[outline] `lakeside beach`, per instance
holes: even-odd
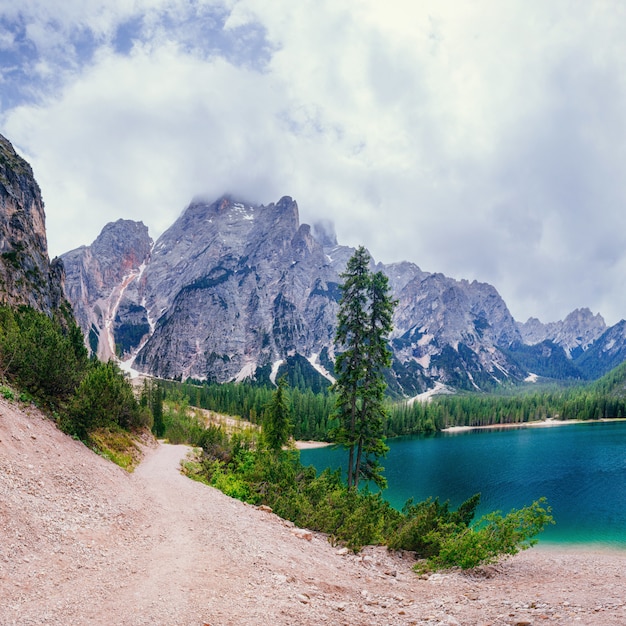
[[[596,420],[561,420],[550,418],[547,419],[534,421],[497,424],[470,426],[451,426],[444,428],[441,432],[453,433],[458,432],[464,432],[472,430],[494,430],[512,428],[540,428],[562,426],[576,424],[598,423],[611,422],[618,422],[625,421],[626,418],[600,418]]]

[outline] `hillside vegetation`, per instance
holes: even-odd
[[[81,333],[74,321],[69,308],[62,308],[52,317],[28,307],[12,308],[3,305],[0,309],[0,375],[5,384],[1,392],[8,398],[18,397],[23,402],[36,404],[46,411],[63,431],[72,435],[124,466],[131,467],[136,459],[128,452],[134,446],[127,433],[152,425],[152,415],[148,408],[140,406],[127,379],[113,362],[104,363],[88,358]]]

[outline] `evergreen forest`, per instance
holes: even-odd
[[[626,364],[622,364],[595,382],[572,386],[516,387],[497,394],[473,393],[434,396],[429,402],[387,400],[387,418],[384,425],[384,432],[387,437],[432,433],[453,426],[489,426],[530,422],[547,419],[570,420],[589,420],[626,417]],[[259,425],[272,396],[273,385],[261,386],[248,382],[223,384],[164,381],[159,383],[166,394],[177,390],[187,399],[190,405],[230,415],[235,415]],[[296,387],[290,389],[288,402],[293,421],[293,435],[296,439],[330,441],[332,430],[338,425],[334,416],[335,394],[329,389],[316,393]]]

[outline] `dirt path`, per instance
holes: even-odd
[[[314,533],[309,540],[297,537],[290,526],[274,515],[243,504],[179,474],[179,462],[187,450],[182,446],[161,446],[150,451],[133,475],[129,475],[63,435],[35,411],[25,414],[0,399],[0,625],[178,625],[185,626],[264,625],[393,625],[397,624],[487,626],[534,624],[620,626],[626,623],[624,588],[626,581],[626,553],[611,551],[532,549],[502,564],[473,574],[447,573],[420,580],[410,571],[411,561],[390,555],[384,548],[368,549],[361,555],[345,554]]]

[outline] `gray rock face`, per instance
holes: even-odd
[[[593,315],[589,308],[575,309],[565,319],[561,321],[544,324],[535,318],[530,318],[524,323],[518,323],[518,327],[524,343],[531,345],[538,344],[544,341],[549,340],[562,347],[568,356],[573,357],[585,351],[606,331],[607,327],[603,318],[600,314]]]
[[[155,331],[135,359],[135,367],[165,377],[181,375],[222,381],[251,375],[259,368],[296,353],[307,355],[317,353],[332,340],[336,307],[336,276],[328,266],[322,246],[312,237],[309,226],[299,224],[297,204],[288,196],[269,206],[254,206],[226,197],[211,203],[193,202],[181,217],[156,243],[150,264],[146,270],[143,297],[150,318],[155,321]]]
[[[51,263],[48,254],[44,208],[40,190],[29,164],[17,154],[9,141],[0,134],[0,302],[12,305],[28,305],[49,315],[64,304],[63,287],[64,274],[62,265],[56,260]]]
[[[107,226],[93,244],[62,256],[67,269],[67,292],[90,344],[102,358],[116,352],[124,358],[132,357],[135,369],[163,377],[190,377],[224,382],[276,371],[277,363],[300,354],[319,370],[334,354],[335,319],[340,295],[340,275],[354,250],[338,244],[332,225],[323,222],[312,227],[299,223],[298,206],[289,196],[267,206],[252,205],[227,196],[211,203],[196,199],[153,246],[144,225],[121,220]],[[587,310],[575,311],[563,321],[549,326],[533,319],[518,325],[495,288],[485,283],[463,281],[425,272],[409,261],[387,265],[372,263],[372,268],[387,273],[394,298],[398,300],[391,339],[394,358],[391,386],[396,393],[412,396],[440,383],[463,389],[486,389],[505,381],[521,381],[527,374],[509,349],[511,345],[556,340],[570,352],[585,350],[604,332],[604,321]]]
[[[124,354],[137,345],[150,331],[145,310],[136,300],[136,293],[133,289],[149,259],[152,242],[149,236],[147,227],[141,223],[128,220],[119,220],[105,226],[98,238],[89,246],[85,246],[61,255],[66,271],[65,291],[74,309],[75,318],[85,334],[92,350],[101,360],[108,360],[117,354]],[[128,341],[130,335],[135,341]]]
[[[396,296],[399,301],[394,319],[393,344],[397,360],[405,364],[412,360],[423,368],[428,378],[458,387],[469,388],[483,388],[506,379],[519,380],[524,373],[500,351],[500,347],[506,347],[520,338],[516,325],[503,300],[491,285],[475,282],[457,281],[440,274],[429,274],[419,273],[402,288]]]
[[[626,321],[622,320],[613,326],[607,329],[590,345],[588,349],[577,357],[576,361],[579,366],[589,372],[588,378],[597,378],[603,375],[626,360]]]

